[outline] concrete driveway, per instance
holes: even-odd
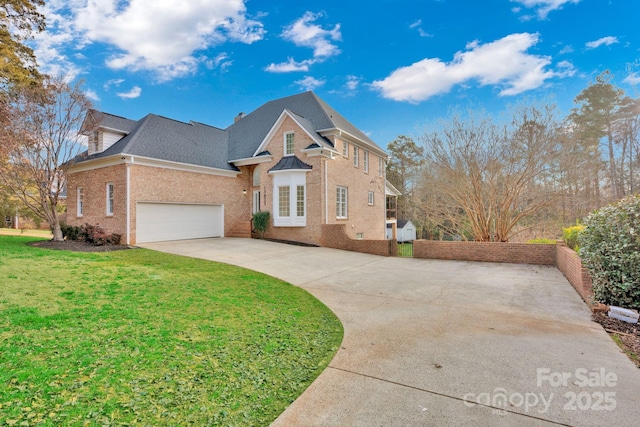
[[[249,239],[206,239],[141,245],[151,249],[238,265],[283,279],[307,290],[333,310],[343,323],[345,332],[343,343],[330,365],[306,391],[274,422],[273,426],[514,426],[634,426],[640,423],[640,372],[618,348],[598,324],[591,322],[589,310],[559,271],[550,267],[390,258],[324,248],[301,247]]]

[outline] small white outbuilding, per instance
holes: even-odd
[[[406,242],[416,240],[416,228],[413,223],[409,220],[397,220],[397,242]],[[391,224],[387,224],[387,229],[386,231],[387,235],[387,239],[392,239],[392,229]]]

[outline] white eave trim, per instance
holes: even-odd
[[[312,169],[285,169],[283,170],[269,171],[268,174],[277,174],[284,173],[299,172],[303,172],[307,173],[312,171]]]
[[[76,164],[71,167],[67,173],[75,173],[127,163],[134,165],[145,166],[167,169],[228,177],[237,177],[240,172],[202,166],[147,157],[124,154],[117,154],[112,156],[84,161]]]
[[[376,153],[380,156],[386,159],[389,155],[379,147],[359,138],[352,134],[348,132],[338,128],[329,128],[327,129],[322,129],[317,131],[320,135],[325,136],[335,136],[346,139],[347,141],[363,146]]]
[[[385,180],[385,195],[401,196],[402,194],[400,191],[387,180]]]
[[[269,155],[263,155],[261,156],[253,157],[240,159],[229,161],[229,163],[235,166],[244,166],[270,162],[273,160],[273,156]]]
[[[336,155],[340,154],[338,151],[332,148],[318,147],[314,148],[304,149],[300,151],[307,154],[310,157],[318,156],[322,156],[331,159]]]

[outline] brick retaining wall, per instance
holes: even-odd
[[[414,240],[413,255],[418,258],[471,261],[503,263],[546,265],[556,265],[556,248],[554,244],[536,244],[489,242],[461,242]]]
[[[587,304],[591,305],[593,300],[593,294],[591,277],[587,269],[583,267],[580,259],[577,253],[563,244],[558,242],[557,247],[557,268],[561,271]]]
[[[372,254],[384,256],[393,256],[397,255],[397,242],[394,240],[355,240],[350,238],[346,233],[344,224],[323,224],[321,230],[320,246],[338,249]]]

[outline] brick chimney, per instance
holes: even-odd
[[[243,118],[244,118],[245,114],[244,112],[240,112],[234,119],[234,123],[238,122],[240,120]]]

